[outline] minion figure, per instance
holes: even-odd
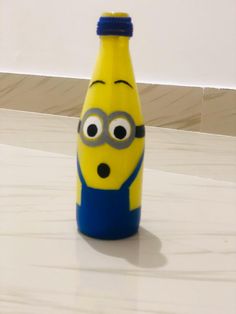
[[[131,19],[126,13],[105,13],[100,17],[97,28],[97,33],[100,37],[100,47],[94,71],[88,89],[78,126],[77,183],[77,222],[79,231],[91,237],[102,239],[120,239],[133,235],[138,231],[141,209],[141,195],[144,149],[144,138],[145,132],[141,107],[133,72],[129,50],[129,39],[132,35],[133,29]]]

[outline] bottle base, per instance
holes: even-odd
[[[106,240],[110,241],[114,240],[119,240],[131,237],[138,233],[139,229],[138,227],[137,229],[132,231],[132,232],[122,234],[112,235],[105,235],[99,234],[101,235],[91,233],[89,232],[84,231],[80,229],[78,229],[78,232],[90,238],[101,240]]]
[[[88,209],[82,209],[77,203],[76,210],[76,214],[78,231],[90,237],[103,240],[114,240],[123,239],[131,236],[137,233],[139,228],[140,219],[141,213],[141,209],[140,207],[136,209],[132,210],[125,211],[121,210],[111,210],[103,212],[104,211],[100,210],[96,214],[95,210],[92,215]]]

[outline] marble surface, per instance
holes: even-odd
[[[87,238],[77,232],[75,221],[75,179],[76,173],[75,156],[76,119],[18,112],[0,109],[0,314],[17,314],[112,313],[203,314],[236,314],[236,306],[236,139],[232,137],[202,134],[195,138],[195,133],[154,128],[148,128],[144,178],[142,221],[139,235],[120,241],[104,241]],[[207,170],[205,157],[211,170]],[[173,165],[176,157],[177,167]],[[199,172],[194,172],[195,166]]]

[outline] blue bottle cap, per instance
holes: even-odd
[[[121,17],[122,14],[108,14],[104,16],[101,16],[98,22],[97,27],[97,35],[102,35],[100,36],[109,35],[132,37],[133,33],[133,26],[131,18],[127,15],[123,14]]]

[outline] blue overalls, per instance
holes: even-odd
[[[133,172],[121,186],[120,189],[114,190],[115,189],[105,190],[92,188],[87,185],[81,171],[77,157],[77,165],[79,177],[82,185],[81,196],[81,205],[76,204],[77,210],[77,219],[78,229],[83,233],[89,236],[102,239],[118,239],[130,236],[138,231],[139,223],[140,222],[141,206],[133,210],[130,210],[129,188],[135,179],[141,167],[143,159],[143,154],[142,154]]]

